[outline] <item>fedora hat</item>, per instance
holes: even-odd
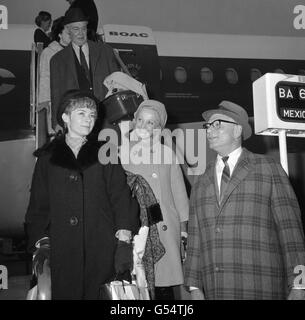
[[[71,23],[83,21],[87,21],[89,20],[88,18],[83,12],[80,8],[71,8],[66,11],[64,19],[64,25],[70,24]]]
[[[219,109],[214,109],[208,110],[202,113],[202,116],[205,121],[208,121],[212,115],[217,114],[222,114],[227,116],[231,118],[237,122],[238,124],[242,126],[242,134],[243,140],[245,140],[249,138],[252,134],[252,130],[250,125],[249,124],[249,118],[247,113],[245,109],[238,105],[232,102],[228,101],[222,101],[219,105]]]

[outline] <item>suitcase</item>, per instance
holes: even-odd
[[[101,106],[103,109],[106,118],[110,123],[115,124],[123,120],[129,120],[133,119],[134,112],[135,112],[142,101],[144,100],[142,96],[130,90],[123,90],[125,91],[120,91],[108,97],[101,102]]]

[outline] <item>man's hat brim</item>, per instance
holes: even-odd
[[[88,23],[89,19],[86,15],[85,15],[81,9],[77,8],[72,8],[68,10],[67,11],[64,18],[64,25],[65,25],[76,22],[87,21]]]
[[[243,118],[242,113],[234,112],[235,110],[234,111],[229,109],[230,105],[225,107],[220,104],[220,108],[208,110],[202,113],[202,116],[205,121],[208,121],[211,117],[212,115],[216,114],[220,114],[225,115],[231,118],[237,122],[238,124],[242,126],[242,134],[243,140],[245,140],[251,137],[252,133],[252,131],[251,127],[248,122],[248,116],[244,117]],[[237,106],[240,108],[242,107]]]

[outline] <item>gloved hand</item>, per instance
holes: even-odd
[[[124,272],[128,270],[131,271],[133,266],[133,248],[131,243],[126,243],[128,242],[118,240],[114,259],[114,263],[116,274],[124,273]]]
[[[185,235],[186,234],[181,234],[181,258],[182,262],[184,262],[186,258],[187,244],[187,234]]]
[[[187,237],[183,236],[181,236],[181,239],[182,245],[185,251],[187,250]]]
[[[49,239],[44,239],[37,243],[37,249],[34,253],[33,258],[33,266],[34,274],[37,276],[43,273],[43,268],[44,264],[46,261],[46,259],[48,264],[49,264],[50,258],[50,248]]]

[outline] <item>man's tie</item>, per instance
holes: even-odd
[[[222,156],[222,161],[223,161],[225,166],[224,167],[222,174],[221,183],[220,194],[220,198],[221,200],[223,196],[226,189],[228,183],[230,179],[230,170],[229,166],[227,162],[229,157],[227,156],[223,157]]]
[[[84,52],[83,54],[82,46],[79,46],[80,62],[81,66],[84,70],[85,73],[88,80],[89,82],[90,80],[90,75],[88,65],[86,60],[85,57]]]

